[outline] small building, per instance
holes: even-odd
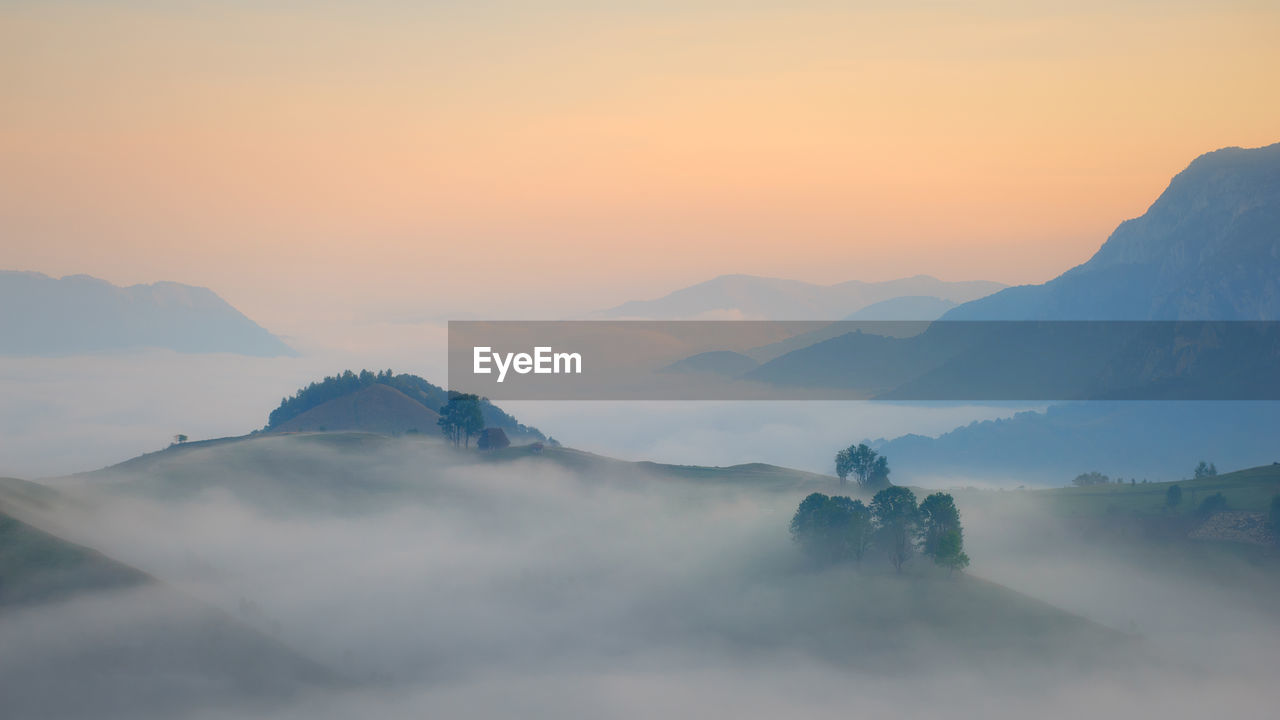
[[[493,428],[485,428],[480,434],[477,443],[477,448],[482,451],[502,449],[509,446],[510,442],[502,428],[491,427]]]

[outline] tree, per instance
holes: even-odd
[[[959,512],[951,495],[946,493],[935,493],[926,497],[919,505],[920,533],[923,554],[936,560],[940,551],[940,545],[942,538],[953,532],[962,534]]]
[[[1215,464],[1202,461],[1199,462],[1194,471],[1194,479],[1204,479],[1214,477],[1216,477],[1218,473]]]
[[[836,469],[843,485],[850,473],[855,477],[860,487],[870,489],[888,486],[890,470],[886,458],[880,455],[866,444],[862,443],[839,451],[836,456]]]
[[[1090,472],[1079,475],[1072,481],[1074,485],[1081,487],[1110,483],[1110,478],[1102,473],[1095,471]]]
[[[900,573],[905,562],[910,559],[914,548],[914,540],[919,523],[919,511],[914,494],[907,488],[899,486],[891,486],[877,493],[873,498],[871,504],[871,513],[877,524],[876,537],[879,543],[885,550],[896,571]]]
[[[843,558],[860,563],[872,540],[872,524],[871,511],[862,501],[842,496],[832,497],[832,503],[837,513],[842,519],[841,545]]]
[[[1175,510],[1181,504],[1183,497],[1182,489],[1176,484],[1170,486],[1166,492],[1165,497],[1165,503],[1168,509]]]
[[[970,563],[970,559],[963,550],[962,532],[957,529],[943,534],[938,540],[937,551],[934,557],[934,562],[939,565],[948,569],[949,574],[967,567]]]
[[[1217,492],[1205,498],[1200,504],[1197,510],[1197,514],[1202,518],[1206,519],[1218,512],[1227,509],[1227,502],[1225,497],[1221,492]]]
[[[812,493],[801,502],[790,524],[790,531],[793,538],[808,555],[821,562],[832,563],[851,560],[860,561],[870,541],[870,512],[861,501],[842,496],[830,497],[821,493]]]
[[[850,447],[838,451],[835,457],[835,463],[836,473],[840,480],[841,487],[846,484],[847,478],[852,471],[853,467],[853,461]]]
[[[446,436],[457,446],[465,441],[465,446],[469,447],[469,439],[484,429],[484,421],[479,397],[474,394],[455,393],[450,394],[449,402],[440,409],[438,424]]]
[[[173,436],[173,440],[175,444],[183,444],[188,441],[188,435],[179,433]]]

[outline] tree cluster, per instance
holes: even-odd
[[[899,486],[890,486],[876,493],[869,505],[848,497],[812,493],[801,502],[789,526],[793,538],[807,554],[822,563],[860,562],[872,550],[883,553],[898,573],[917,551],[952,571],[968,567],[969,559],[963,548],[963,531],[958,510],[951,495],[944,493],[931,494],[918,504],[912,490]]]
[[[857,444],[841,450],[835,456],[836,473],[843,486],[848,478],[851,474],[861,488],[872,489],[889,486],[889,470],[887,459],[865,444]]]

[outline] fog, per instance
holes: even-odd
[[[1109,542],[1083,541],[1011,492],[959,500],[973,565],[964,577],[929,574],[920,559],[900,578],[874,557],[860,570],[813,567],[791,543],[785,527],[797,504],[811,488],[672,480],[626,468],[573,470],[544,458],[481,463],[432,439],[390,441],[356,450],[300,438],[267,438],[250,447],[193,448],[171,463],[55,482],[63,500],[31,515],[41,526],[148,572],[157,584],[0,613],[0,668],[10,680],[18,668],[58,668],[62,712],[78,716],[77,693],[101,693],[103,668],[63,661],[89,651],[104,633],[157,633],[184,642],[174,596],[221,613],[332,673],[332,677],[270,667],[265,688],[243,680],[200,689],[118,669],[112,681],[152,691],[118,694],[91,715],[228,717],[782,717],[1078,717],[1086,714],[1188,717],[1271,708],[1280,697],[1269,678],[1278,658],[1275,611],[1253,598],[1275,585],[1255,571],[1227,569],[1236,587],[1146,564],[1140,553],[1108,552]],[[7,697],[35,704],[39,683],[7,687]],[[1095,622],[1073,619],[1035,601],[1053,603]],[[1035,600],[1006,593],[983,579],[1003,583]],[[198,663],[187,674],[221,676]],[[237,647],[227,640],[221,653],[236,659]]]
[[[41,478],[92,470],[167,446],[178,432],[199,439],[241,435],[262,427],[281,398],[312,382],[345,369],[386,368],[416,373],[439,385],[446,381],[433,336],[441,331],[434,325],[396,332],[421,333],[420,341],[385,345],[383,330],[376,328],[356,337],[350,350],[319,348],[303,357],[263,359],[231,355],[185,355],[162,350],[57,358],[0,358],[0,477]],[[1009,416],[1028,407],[966,405],[938,406],[852,402],[720,402],[690,403],[526,402],[499,403],[517,418],[574,447],[625,459],[716,465],[762,462],[828,473],[832,449],[856,441],[914,433],[937,435],[972,421]]]

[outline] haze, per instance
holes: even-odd
[[[887,3],[653,3],[627,8],[579,2],[424,4],[383,1],[346,7],[330,3],[7,2],[0,10],[0,81],[7,103],[0,129],[0,223],[5,267],[61,274],[89,272],[120,284],[164,279],[209,286],[274,332],[298,335],[329,311],[388,316],[583,312],[665,292],[725,272],[743,272],[826,282],[930,273],[945,278],[1038,283],[1087,258],[1119,220],[1141,214],[1170,176],[1207,149],[1272,143],[1280,98],[1266,91],[1280,62],[1280,10],[1272,3],[981,3],[960,9]]]

